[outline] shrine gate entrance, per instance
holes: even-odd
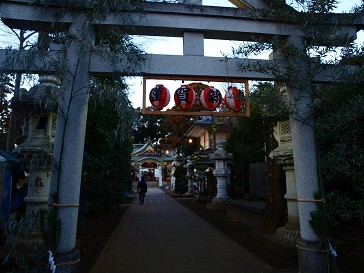
[[[271,60],[260,60],[233,58],[204,57],[204,39],[236,40],[241,41],[269,41],[274,37],[279,37],[298,49],[303,49],[305,41],[311,38],[296,25],[271,17],[263,16],[265,10],[271,8],[273,1],[247,0],[232,0],[239,8],[226,8],[202,6],[200,0],[182,1],[175,3],[136,1],[144,8],[142,17],[128,2],[124,6],[116,1],[111,1],[111,5],[104,9],[87,1],[56,1],[2,0],[0,6],[1,20],[11,28],[50,32],[59,31],[67,32],[69,40],[64,48],[51,44],[49,50],[36,52],[32,51],[0,50],[0,66],[3,71],[18,73],[51,74],[62,74],[62,93],[59,102],[59,108],[55,142],[53,155],[56,163],[52,171],[50,192],[58,194],[58,200],[49,200],[57,209],[62,226],[56,257],[58,263],[68,263],[70,266],[60,267],[56,272],[73,272],[72,262],[77,259],[75,249],[81,174],[90,76],[119,75],[141,75],[146,78],[163,79],[184,79],[237,82],[249,80],[277,81],[286,82],[288,99],[294,104],[296,112],[290,117],[298,200],[300,224],[302,240],[296,243],[299,249],[300,273],[326,272],[325,255],[315,250],[319,248],[320,240],[310,225],[311,213],[317,209],[314,193],[319,190],[315,144],[312,118],[307,118],[302,123],[302,117],[307,117],[311,103],[311,82],[329,82],[343,71],[330,67],[315,74],[313,78],[309,77],[311,69],[315,62],[296,58],[298,56],[282,56],[274,51]],[[99,32],[108,31],[115,28],[122,30],[130,34],[173,37],[183,37],[183,56],[144,54],[145,61],[139,66],[127,58],[127,53],[118,53],[111,56],[104,47],[94,47],[95,35]],[[362,17],[355,20],[347,20],[336,30],[355,39],[356,33],[364,26]],[[272,72],[273,67],[286,68],[289,64],[296,68],[294,78],[283,78]],[[297,77],[302,78],[306,85],[297,85]],[[327,21],[327,27],[335,23],[334,17]],[[263,72],[258,67],[271,67]],[[345,69],[356,69],[350,66]]]

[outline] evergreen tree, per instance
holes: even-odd
[[[131,189],[130,159],[132,148],[132,132],[131,127],[132,123],[135,118],[134,111],[130,104],[125,91],[127,87],[121,78],[117,79],[103,78],[93,78],[90,92],[90,96],[84,153],[82,193],[81,198],[83,202],[83,209],[88,213],[97,213],[102,207],[117,203],[122,201],[123,193]]]
[[[161,115],[145,115],[141,114],[141,108],[136,109],[137,117],[133,125],[133,142],[137,144],[141,144],[145,143],[149,139],[153,143],[157,143],[159,139],[165,135],[162,125],[165,119],[165,117]]]
[[[267,140],[269,125],[267,121],[272,117],[277,119],[281,117],[288,117],[288,109],[285,104],[285,97],[284,93],[276,88],[270,83],[258,83],[254,88],[250,94],[251,112],[251,117],[247,118],[238,118],[228,138],[226,145],[226,150],[233,153],[232,181],[234,184],[241,185],[244,191],[248,192],[248,168],[250,163],[260,162],[264,162],[266,154],[265,149],[265,144]]]
[[[5,149],[7,136],[6,135],[9,122],[10,114],[10,101],[9,97],[12,92],[12,88],[11,79],[9,75],[4,74],[0,74],[0,148]]]
[[[317,116],[317,125],[319,148],[322,161],[322,173],[324,185],[326,193],[328,213],[331,224],[337,224],[341,222],[351,220],[364,223],[364,140],[364,110],[363,106],[364,100],[364,92],[361,85],[345,84],[337,86],[317,86],[315,91]]]

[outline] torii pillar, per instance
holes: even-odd
[[[312,97],[312,84],[309,75],[309,63],[301,58],[296,56],[288,56],[287,62],[294,66],[296,75],[287,82],[287,93],[289,100],[294,112],[290,116],[291,130],[297,192],[297,196],[301,237],[297,241],[298,256],[300,273],[327,273],[326,250],[322,249],[322,245],[318,236],[310,225],[311,216],[311,212],[317,211],[317,201],[315,201],[314,193],[320,191],[318,176],[317,158],[314,125],[314,120],[311,114],[312,106],[313,102]],[[304,54],[304,37],[292,36],[287,39],[296,49]]]
[[[52,165],[50,194],[58,193],[60,200],[54,200],[50,197],[49,204],[57,202],[52,209],[58,211],[58,217],[61,222],[60,239],[55,251],[55,262],[57,266],[57,273],[72,273],[77,272],[77,266],[79,259],[79,251],[75,249],[79,206],[79,201],[82,167],[87,114],[89,93],[89,65],[91,50],[94,43],[94,38],[93,25],[80,16],[79,21],[70,25],[68,33],[71,38],[66,49],[65,66],[62,85],[63,91],[59,101],[58,116],[54,148],[54,161]]]

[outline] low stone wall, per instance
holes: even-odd
[[[259,231],[262,229],[263,225],[265,205],[265,201],[258,201],[236,200],[229,200],[227,203],[227,216],[240,222],[244,224],[252,227],[256,230]]]
[[[159,186],[158,183],[158,181],[147,181],[147,186],[150,187],[155,187]],[[136,188],[138,183],[138,181],[133,181],[132,184],[133,188]],[[170,185],[170,183],[165,181],[163,181],[162,184],[162,186],[166,186]]]
[[[158,186],[158,181],[148,181],[146,182],[148,187],[154,187]]]

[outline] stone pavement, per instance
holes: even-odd
[[[183,206],[158,188],[149,188],[144,204],[140,206],[138,198],[135,199],[116,229],[94,265],[90,273],[247,273],[274,272],[273,268],[268,265],[229,238],[224,234]]]

